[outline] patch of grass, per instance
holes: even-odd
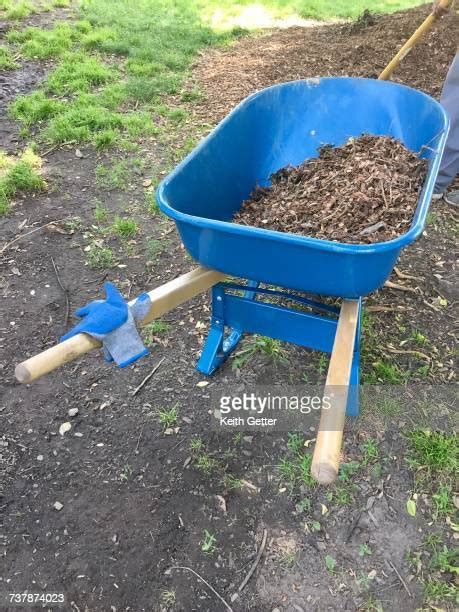
[[[377,441],[373,439],[369,439],[361,445],[362,453],[363,454],[362,459],[362,465],[366,466],[371,463],[375,461],[379,458],[379,449]]]
[[[107,129],[97,133],[94,135],[93,142],[95,147],[100,150],[105,149],[112,147],[117,143],[118,139],[118,134],[115,130],[111,129]]]
[[[365,383],[376,384],[383,382],[391,384],[401,384],[406,381],[407,374],[401,371],[399,367],[395,364],[380,360],[373,363],[373,371],[367,375]]]
[[[11,117],[22,123],[25,127],[29,127],[41,121],[48,120],[62,112],[65,107],[63,103],[53,99],[47,98],[42,91],[37,91],[27,95],[20,96],[13,101],[9,108],[9,113]]]
[[[161,212],[158,203],[156,199],[156,195],[154,191],[146,191],[144,196],[145,200],[145,206],[148,212],[154,216]]]
[[[274,362],[287,362],[286,352],[280,340],[274,339],[268,337],[255,335],[251,340],[247,342],[242,350],[236,353],[233,359],[233,369],[241,369],[255,354],[260,353],[264,355]]]
[[[115,261],[115,256],[113,251],[111,248],[97,245],[98,244],[92,244],[90,251],[87,252],[86,257],[87,262],[90,268],[97,269],[103,269],[110,268],[114,265]]]
[[[75,93],[81,93],[88,92],[94,87],[113,81],[118,78],[118,74],[116,70],[102,63],[98,58],[87,55],[83,53],[69,53],[64,55],[60,64],[48,76],[44,84],[44,88],[48,93],[52,93],[60,96]]]
[[[424,584],[424,595],[429,603],[440,603],[446,601],[452,601],[459,605],[459,589],[456,585],[442,581],[429,579]]]
[[[139,229],[138,223],[134,219],[124,218],[117,216],[114,221],[112,228],[114,233],[121,238],[125,239],[133,237],[137,233]]]
[[[338,479],[342,482],[345,483],[349,482],[353,475],[357,473],[361,466],[361,464],[357,461],[348,461],[350,462],[340,464]]]
[[[158,418],[160,423],[163,427],[165,429],[172,427],[177,424],[179,413],[179,406],[180,405],[176,404],[170,408],[166,409],[161,409],[158,414]]]
[[[163,250],[163,245],[162,241],[153,238],[149,238],[146,245],[146,249],[149,259],[153,261],[157,259]]]
[[[236,477],[231,474],[225,474],[223,478],[223,484],[226,490],[230,491],[235,490],[239,490],[243,489],[244,485],[244,481]]]
[[[359,545],[359,556],[363,557],[367,556],[371,556],[373,553],[372,549],[365,543]]]
[[[458,461],[459,455],[459,447],[457,441],[457,435],[453,433],[448,434],[442,432],[418,429],[407,434],[409,448],[407,460],[408,464],[415,472],[415,483],[417,488],[430,493],[432,497],[434,517],[452,515],[454,511],[453,499],[453,488],[457,480],[459,469]]]
[[[8,19],[15,20],[20,20],[24,19],[34,12],[36,11],[35,7],[30,3],[26,1],[20,1],[13,4],[7,9],[6,16]]]
[[[308,498],[304,498],[297,504],[296,505],[296,509],[298,513],[308,513],[311,511],[312,507],[312,503],[310,499]]]
[[[94,212],[94,217],[97,223],[99,223],[99,224],[103,222],[107,219],[108,215],[108,210],[101,202],[97,201],[96,204]]]
[[[218,467],[218,463],[215,458],[212,457],[207,454],[200,454],[196,460],[196,465],[199,470],[208,475],[209,475]]]
[[[129,480],[133,472],[133,471],[132,467],[128,464],[124,466],[123,470],[120,475],[120,480],[125,481],[125,482]]]
[[[19,193],[30,193],[39,192],[45,190],[47,185],[40,173],[41,163],[41,159],[30,149],[26,149],[20,157],[9,156],[4,153],[0,152],[0,217],[9,212],[11,200]]]
[[[291,552],[285,552],[281,555],[280,560],[280,566],[284,569],[291,569],[297,565],[299,559],[298,557],[298,553],[293,551]]]
[[[216,548],[216,536],[212,533],[205,529],[203,533],[203,538],[201,542],[201,549],[203,553],[207,555],[211,555],[215,552]]]
[[[156,319],[142,328],[142,336],[145,344],[148,348],[153,345],[157,336],[161,334],[166,333],[170,328],[170,324],[160,320],[161,319]]]
[[[303,485],[310,487],[317,485],[310,472],[312,460],[312,456],[306,453],[304,454],[297,454],[294,458],[284,457],[282,458],[277,468],[283,480],[293,489],[294,487]]]
[[[0,46],[0,70],[11,70],[17,68],[18,66],[17,62],[15,62],[13,55],[8,48],[4,46]]]
[[[409,445],[409,453],[407,461],[411,468],[425,473],[425,477],[432,483],[447,482],[452,482],[458,473],[458,469],[459,447],[456,433],[447,434],[443,432],[424,430],[415,430],[407,434]]]
[[[163,605],[168,606],[174,606],[176,601],[176,595],[174,590],[164,590],[161,595],[161,601]]]
[[[131,174],[128,165],[125,161],[119,161],[110,166],[99,165],[95,168],[96,184],[98,187],[108,189],[118,189],[122,190],[126,189]]]
[[[21,53],[25,57],[31,59],[47,59],[59,57],[63,55],[72,48],[74,44],[81,36],[81,32],[73,24],[62,22],[49,29],[45,29],[34,27],[30,27],[23,30],[14,30],[7,33],[7,41],[19,44]]]
[[[70,0],[52,0],[52,6],[55,8],[66,8],[70,6]]]
[[[202,452],[204,448],[204,444],[201,437],[194,437],[190,443],[190,450],[192,454],[196,456],[197,455]]]
[[[447,484],[441,484],[438,488],[432,495],[432,500],[434,504],[435,511],[435,515],[448,515],[454,513],[454,506],[452,500],[453,493],[451,485]]]

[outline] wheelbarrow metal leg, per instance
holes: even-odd
[[[243,334],[243,331],[233,327],[225,339],[225,329],[227,325],[226,316],[225,296],[224,285],[218,284],[212,288],[212,310],[211,327],[199,360],[196,366],[197,370],[206,375],[211,375],[221,366],[237,346]],[[255,300],[256,294],[251,291],[245,291],[244,295],[246,299]],[[248,281],[247,286],[251,288],[256,288],[259,284],[254,281]]]

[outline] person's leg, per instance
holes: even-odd
[[[434,193],[444,193],[459,172],[459,53],[456,54],[445,81],[440,101],[450,117],[450,130],[441,162]]]

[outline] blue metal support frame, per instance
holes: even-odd
[[[236,347],[244,332],[258,334],[293,343],[315,350],[332,353],[333,345],[338,321],[339,309],[329,305],[283,291],[259,288],[259,282],[249,280],[246,286],[233,283],[219,283],[212,288],[212,311],[210,331],[196,367],[198,371],[210,376],[220,367]],[[359,318],[352,365],[347,410],[348,416],[359,416],[358,400],[361,316],[361,299],[359,299]],[[280,297],[308,306],[317,311],[334,314],[334,317],[290,308],[256,300],[258,295],[266,295]],[[233,291],[243,291],[243,295],[234,295]]]

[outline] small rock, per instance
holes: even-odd
[[[40,454],[36,457],[37,461],[43,461],[44,457],[44,456]]]
[[[62,423],[59,429],[59,432],[61,436],[62,436],[66,435],[64,434],[71,430],[72,426],[69,422],[65,422],[63,423]]]
[[[79,411],[78,408],[71,408],[70,410],[69,408],[68,415],[69,417],[73,417],[77,415]]]
[[[59,511],[62,510],[63,506],[62,502],[56,501],[53,506],[55,510]]]
[[[81,150],[77,149],[75,151],[75,156],[78,158],[83,158],[83,154],[82,154]]]

